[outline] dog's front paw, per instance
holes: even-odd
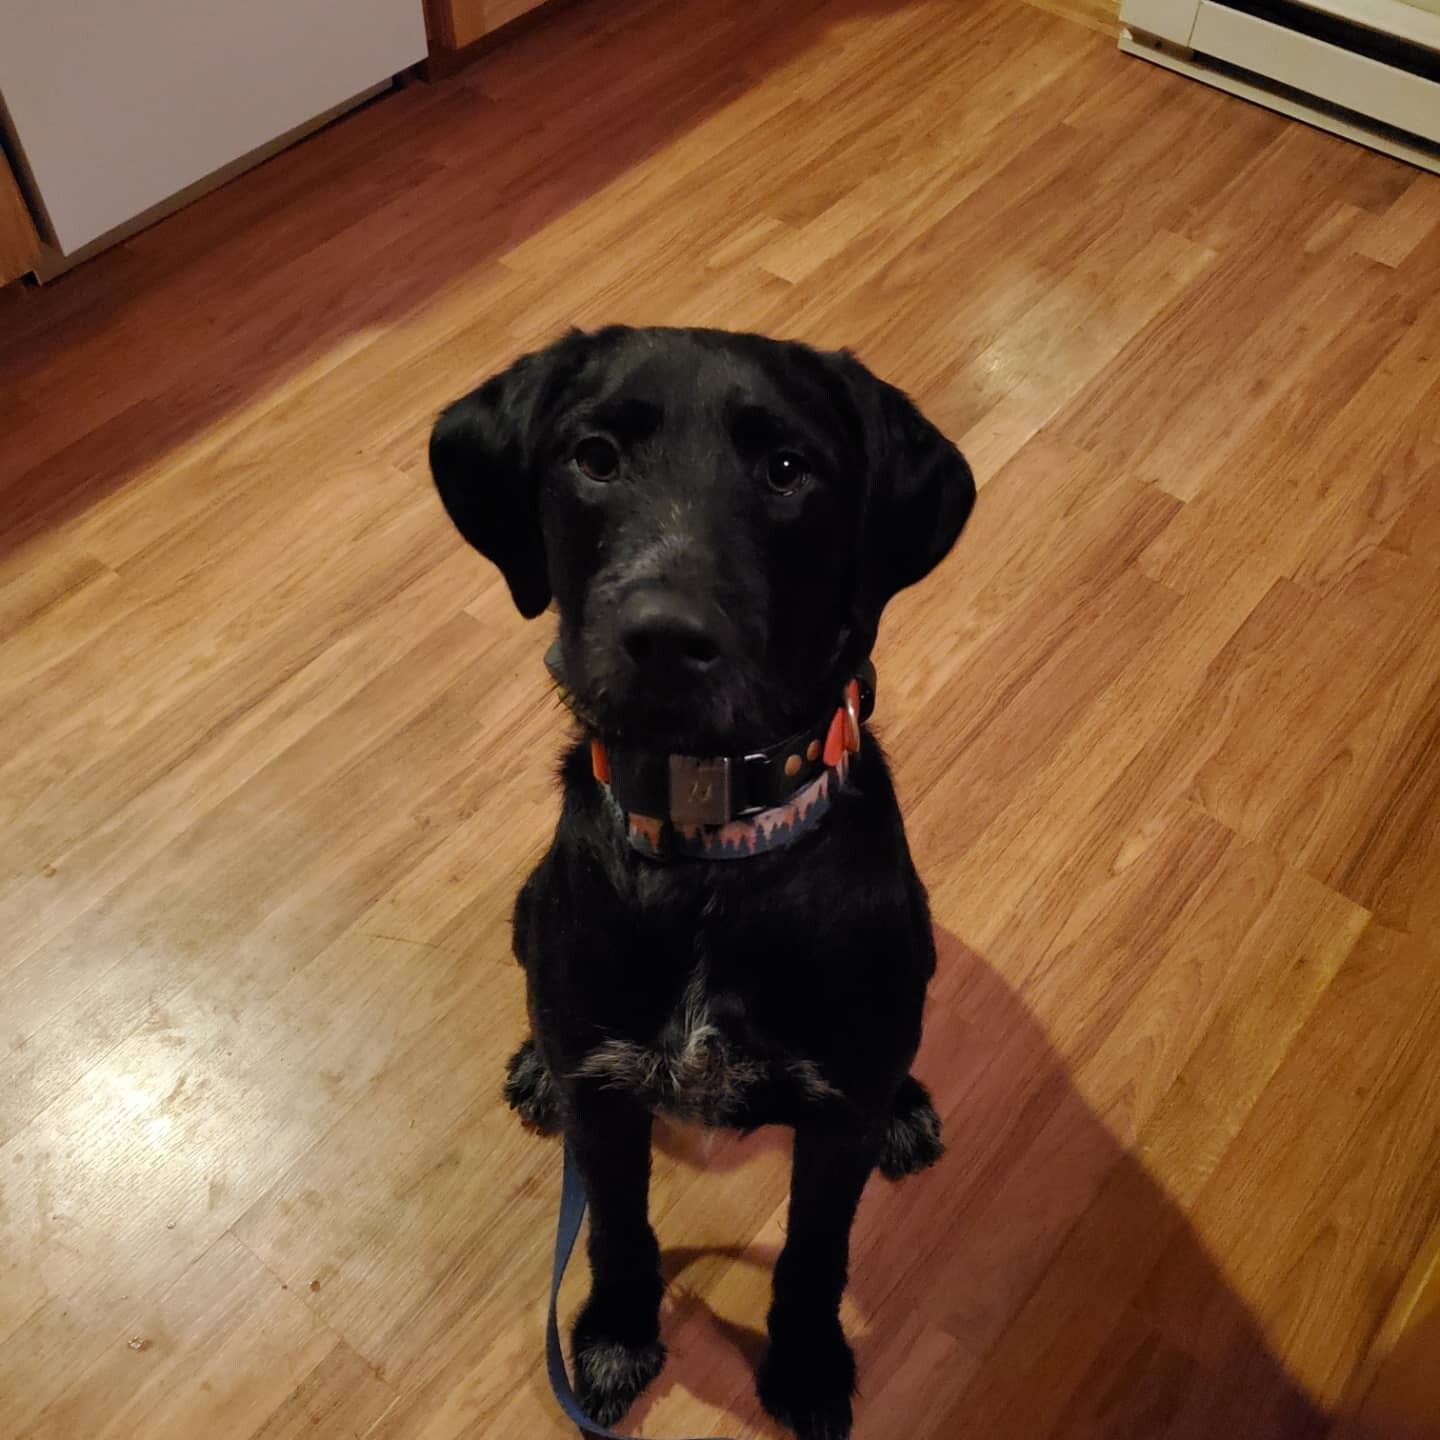
[[[924,1170],[938,1161],[944,1153],[939,1117],[924,1086],[911,1075],[901,1085],[885,1135],[877,1166],[887,1179],[897,1180]]]
[[[849,1440],[852,1423],[851,1399],[855,1386],[854,1356],[837,1319],[773,1333],[771,1342],[758,1371],[758,1395],[769,1415],[796,1432],[801,1440]]]
[[[665,1346],[657,1339],[639,1344],[631,1344],[605,1335],[591,1317],[591,1308],[587,1306],[576,1323],[572,1338],[576,1394],[585,1413],[601,1427],[610,1428],[620,1420],[636,1398],[662,1370],[666,1356]]]
[[[559,1091],[532,1039],[527,1039],[508,1062],[504,1093],[507,1103],[521,1118],[525,1124],[543,1134],[554,1134],[561,1128],[561,1100]]]

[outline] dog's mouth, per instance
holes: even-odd
[[[718,675],[715,682],[667,692],[648,686],[605,684],[586,688],[579,696],[575,711],[597,733],[634,748],[667,753],[701,755],[737,752],[758,742],[749,732],[753,727],[745,723],[743,700],[727,688]]]
[[[786,723],[773,704],[774,695],[763,697],[733,661],[721,661],[683,684],[657,682],[632,673],[613,657],[597,665],[571,664],[563,641],[557,640],[546,654],[546,664],[561,699],[586,730],[618,744],[659,753],[698,755],[735,754],[761,748],[772,741]]]

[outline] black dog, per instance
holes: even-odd
[[[613,329],[569,336],[517,363],[444,411],[431,437],[431,465],[444,504],[462,535],[500,568],[524,617],[559,607],[551,668],[587,733],[563,761],[563,810],[551,849],[519,893],[514,946],[527,975],[532,1035],[511,1061],[506,1097],[527,1121],[566,1132],[590,1196],[592,1291],[572,1334],[578,1393],[596,1421],[612,1425],[661,1368],[659,1247],[647,1217],[652,1115],[661,1110],[713,1126],[791,1125],[796,1129],[788,1237],[777,1264],[758,1394],[769,1411],[809,1440],[841,1440],[850,1433],[854,1361],[838,1319],[853,1215],[872,1168],[898,1179],[939,1157],[939,1122],[923,1087],[910,1075],[934,953],[926,895],[913,867],[885,760],[859,726],[870,699],[869,655],[884,604],[946,556],[971,511],[975,492],[968,464],[906,398],[847,354],[719,331]]]

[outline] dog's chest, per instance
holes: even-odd
[[[656,1033],[646,1040],[610,1039],[590,1050],[576,1073],[630,1093],[652,1109],[713,1126],[745,1126],[763,1122],[779,1100],[789,1099],[815,1103],[837,1095],[812,1061],[759,1042],[736,1020],[734,997],[713,986],[708,965],[698,963],[678,1000]]]

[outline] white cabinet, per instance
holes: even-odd
[[[71,0],[9,0],[0,7],[0,89],[18,145],[61,251],[73,252],[235,161],[386,81],[426,55],[423,0]]]

